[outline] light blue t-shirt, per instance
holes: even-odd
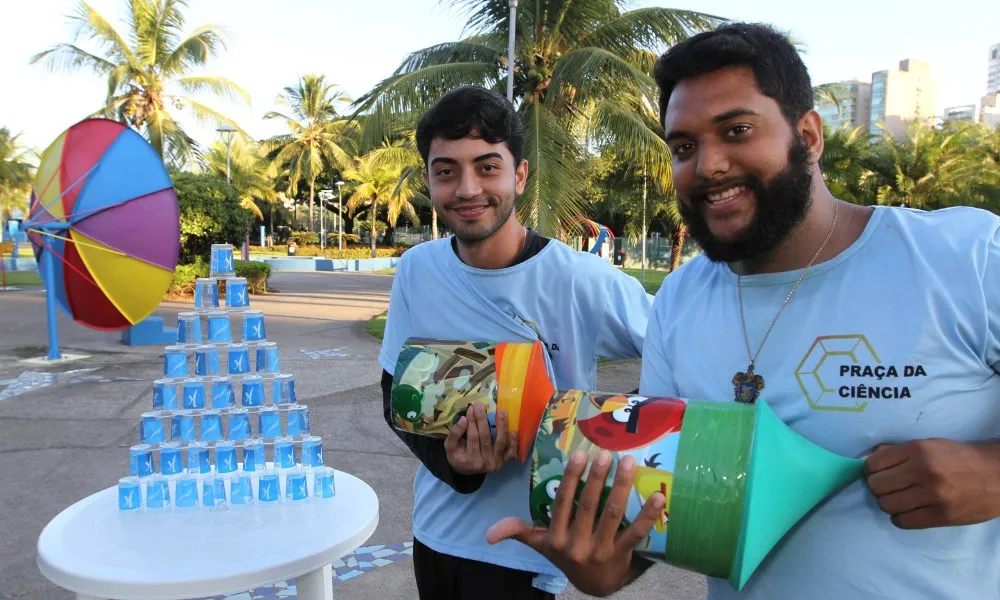
[[[450,238],[418,244],[406,252],[398,263],[392,290],[380,361],[384,369],[392,374],[401,347],[409,336],[436,339],[530,342],[540,338],[547,348],[557,389],[595,389],[598,356],[614,360],[640,357],[652,299],[637,280],[595,255],[577,251],[553,238],[537,255],[511,267],[497,270],[476,269],[463,263],[452,250]],[[482,487],[472,494],[459,494],[420,465],[414,481],[413,532],[420,541],[438,552],[541,574],[535,581],[535,587],[557,593],[565,589],[566,579],[554,565],[526,545],[510,539],[492,546],[485,540],[488,528],[504,517],[515,516],[531,522],[528,504],[530,465],[511,460],[498,472],[488,474]]]
[[[761,396],[792,429],[830,451],[852,457],[864,457],[878,444],[937,437],[966,442],[997,440],[1000,428],[1000,217],[965,206],[931,212],[877,206],[861,237],[838,256],[812,268],[772,330],[754,369],[766,379]],[[1000,598],[1000,519],[970,526],[905,531],[893,525],[861,478],[822,503],[779,543],[739,594],[724,580],[708,578],[710,600],[846,600],[937,600],[946,599],[993,600]],[[748,359],[741,323],[735,273],[700,256],[667,277],[656,297],[645,344],[640,392],[725,402],[734,400],[733,374],[747,369]],[[743,277],[743,295],[751,352],[755,352],[766,330],[801,271]]]

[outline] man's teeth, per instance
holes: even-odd
[[[709,202],[718,202],[732,197],[737,195],[746,189],[745,186],[740,185],[717,193],[710,193],[707,195]]]

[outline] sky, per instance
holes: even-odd
[[[318,71],[355,99],[389,75],[411,50],[461,38],[465,17],[446,0],[189,0],[186,13],[188,30],[209,23],[225,28],[227,47],[210,61],[202,73],[225,76],[248,91],[252,105],[238,105],[222,99],[198,96],[206,103],[229,116],[257,139],[287,131],[280,120],[262,120],[284,86],[293,85],[302,74]],[[953,0],[945,4],[923,0],[837,0],[809,5],[799,0],[631,0],[631,7],[658,6],[699,11],[735,20],[770,22],[806,45],[804,59],[815,84],[857,78],[868,82],[873,71],[898,68],[899,61],[910,58],[928,60],[940,86],[938,113],[945,107],[978,103],[986,88],[988,47],[1000,42],[1000,8],[995,0]],[[106,93],[105,79],[87,71],[68,76],[29,63],[31,56],[58,43],[73,41],[73,28],[67,17],[75,11],[77,0],[0,0],[0,58],[0,126],[22,133],[22,143],[41,151],[62,131],[101,106]],[[90,4],[123,31],[124,0],[90,0]],[[184,115],[180,119],[199,143],[206,145],[215,139],[213,128],[197,125]],[[86,40],[79,41],[84,48],[94,49]]]

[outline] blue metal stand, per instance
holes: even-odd
[[[44,276],[46,291],[49,352],[46,360],[57,360],[61,358],[58,345],[58,341],[56,316],[56,305],[54,271],[54,259],[51,249],[45,248],[43,256],[43,260],[45,265]]]

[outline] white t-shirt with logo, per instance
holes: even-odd
[[[766,385],[760,395],[791,428],[826,449],[850,457],[863,457],[879,444],[930,438],[974,442],[1000,439],[1000,217],[965,206],[930,212],[877,206],[860,239],[832,260],[812,267],[771,332],[754,366]],[[861,479],[823,502],[779,543],[739,594],[726,581],[709,577],[709,599],[800,600],[883,599],[887,600],[1000,599],[1000,519],[972,526],[910,530],[897,529]],[[749,362],[741,321],[735,273],[701,255],[667,277],[656,297],[644,348],[641,394],[733,402],[735,394],[734,374],[746,370]],[[751,353],[755,350],[801,271],[743,277],[743,300]]]

